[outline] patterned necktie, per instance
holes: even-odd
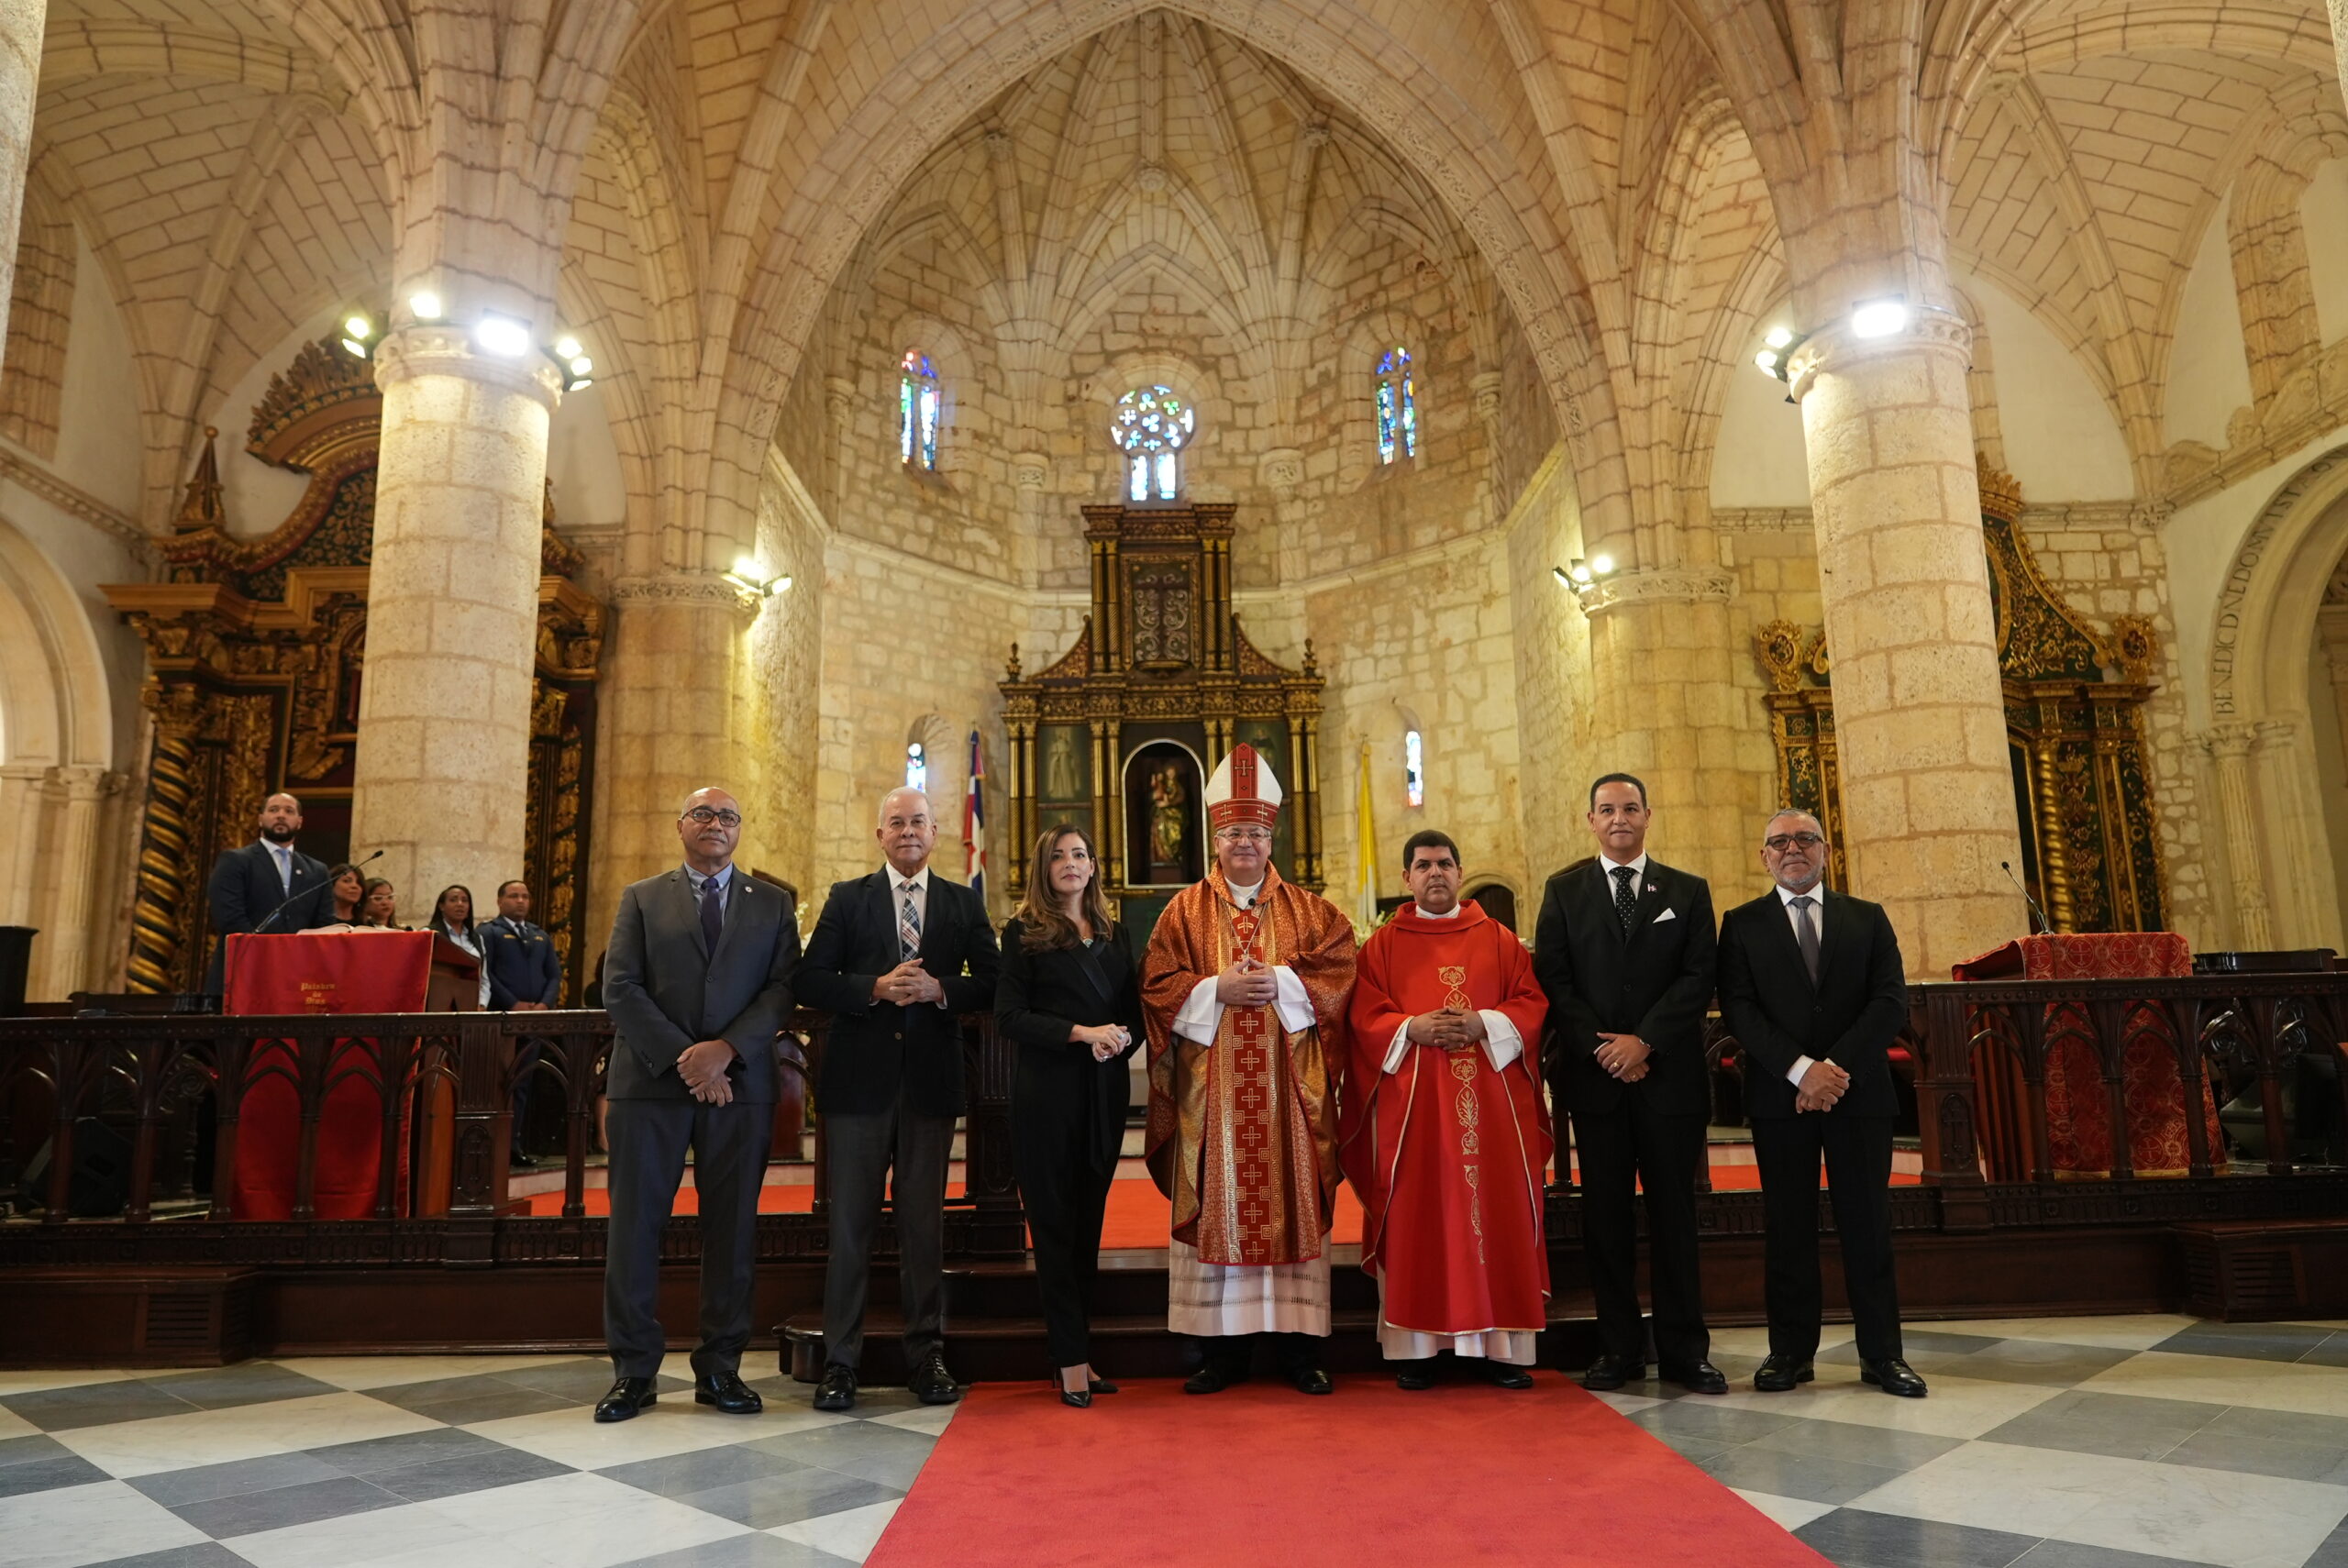
[[[1820,934],[1811,911],[1814,901],[1810,895],[1801,895],[1788,900],[1793,913],[1797,941],[1810,977],[1814,985],[1819,976],[1821,948]]]
[[[700,913],[702,931],[710,952],[714,955],[720,940],[723,927],[723,885],[717,878],[714,877],[705,879],[703,885]]]
[[[271,849],[283,891],[289,898],[293,892],[291,853],[285,846],[271,845]]]
[[[1635,873],[1634,868],[1627,867],[1614,867],[1611,872],[1615,880],[1615,908],[1625,935],[1629,934],[1633,926],[1636,900],[1632,884]]]
[[[914,883],[907,881],[901,885],[901,902],[898,913],[898,931],[902,962],[918,958],[921,941],[921,920],[913,898]]]

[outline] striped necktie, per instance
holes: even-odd
[[[898,931],[902,962],[918,958],[921,944],[921,918],[913,899],[914,883],[907,881],[901,884],[901,901],[898,912]]]

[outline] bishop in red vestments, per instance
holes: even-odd
[[[1349,1020],[1350,1050],[1341,1093],[1341,1147],[1346,1173],[1366,1207],[1362,1266],[1380,1286],[1379,1343],[1404,1389],[1429,1387],[1434,1356],[1443,1349],[1477,1359],[1501,1386],[1528,1388],[1549,1286],[1542,1217],[1553,1130],[1527,1046],[1537,1046],[1547,1005],[1522,942],[1472,901],[1461,903],[1459,855],[1448,836],[1428,830],[1405,844],[1405,882],[1413,897],[1361,949]]]
[[[1150,1100],[1145,1154],[1153,1176],[1172,1204],[1169,1252],[1169,1328],[1200,1339],[1203,1364],[1184,1386],[1189,1393],[1212,1394],[1246,1376],[1254,1336],[1268,1336],[1287,1377],[1306,1394],[1332,1391],[1318,1347],[1330,1331],[1329,1231],[1339,1173],[1333,1077],[1343,1055],[1346,1001],[1357,948],[1350,922],[1328,901],[1279,878],[1270,859],[1281,793],[1276,778],[1249,745],[1239,745],[1219,767],[1204,790],[1217,861],[1208,878],[1174,895],[1156,924],[1143,964],[1142,994],[1148,1041]]]

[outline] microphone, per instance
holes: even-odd
[[[306,889],[289,895],[257,925],[253,928],[252,934],[264,933],[271,923],[289,907],[297,900],[314,897],[331,887],[329,883],[317,888]],[[380,848],[354,865],[353,870],[362,868],[382,856],[386,852]]]
[[[2053,934],[2051,922],[2025,886],[2014,872],[2009,862],[2000,860],[2000,866],[2024,899],[2027,907],[2037,922],[2037,933]]]

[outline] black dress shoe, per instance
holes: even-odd
[[[1928,1392],[1926,1382],[1901,1359],[1891,1358],[1881,1361],[1861,1360],[1861,1378],[1864,1383],[1880,1387],[1885,1393],[1904,1397],[1924,1397]]]
[[[1071,1408],[1089,1408],[1093,1401],[1093,1394],[1089,1390],[1072,1391],[1062,1388],[1058,1390],[1060,1402]]]
[[[1094,1395],[1114,1395],[1121,1391],[1119,1385],[1110,1380],[1095,1378],[1090,1381],[1088,1391]]]
[[[1581,1386],[1590,1391],[1610,1391],[1622,1388],[1626,1383],[1644,1380],[1645,1368],[1644,1363],[1611,1354],[1602,1354],[1593,1362],[1582,1375]]]
[[[1800,1384],[1814,1381],[1814,1368],[1811,1358],[1772,1354],[1767,1357],[1754,1375],[1754,1387],[1760,1392],[1790,1392]]]
[[[1300,1393],[1316,1396],[1331,1395],[1334,1391],[1334,1384],[1328,1373],[1319,1366],[1305,1365],[1290,1369],[1287,1375],[1291,1384]]]
[[[1482,1372],[1486,1379],[1494,1386],[1504,1389],[1522,1390],[1533,1388],[1534,1381],[1529,1369],[1489,1359],[1482,1363]]]
[[[593,1409],[593,1419],[599,1423],[611,1423],[632,1419],[644,1408],[657,1402],[656,1382],[654,1378],[620,1376]]]
[[[1408,1391],[1423,1391],[1432,1388],[1434,1383],[1433,1358],[1408,1360],[1399,1367],[1396,1374],[1396,1381],[1398,1388]]]
[[[740,1415],[759,1414],[763,1408],[761,1395],[748,1386],[734,1371],[699,1375],[695,1380],[694,1397],[697,1403],[714,1407],[723,1413]]]
[[[1700,1361],[1692,1366],[1675,1370],[1664,1369],[1661,1374],[1665,1380],[1678,1384],[1689,1392],[1700,1395],[1724,1395],[1728,1390],[1728,1383],[1724,1374],[1708,1361]]]
[[[921,1403],[927,1405],[941,1405],[958,1402],[962,1396],[962,1390],[945,1364],[942,1350],[933,1350],[921,1362],[909,1380],[908,1386]]]
[[[1185,1394],[1208,1395],[1218,1393],[1236,1384],[1247,1381],[1250,1373],[1245,1364],[1211,1358],[1187,1378],[1182,1386]]]
[[[535,1169],[540,1165],[537,1158],[517,1149],[509,1154],[509,1165],[510,1168],[527,1169]]]
[[[841,1364],[826,1364],[822,1374],[814,1400],[814,1408],[818,1411],[845,1412],[853,1408],[857,1401],[858,1380],[854,1370]]]

